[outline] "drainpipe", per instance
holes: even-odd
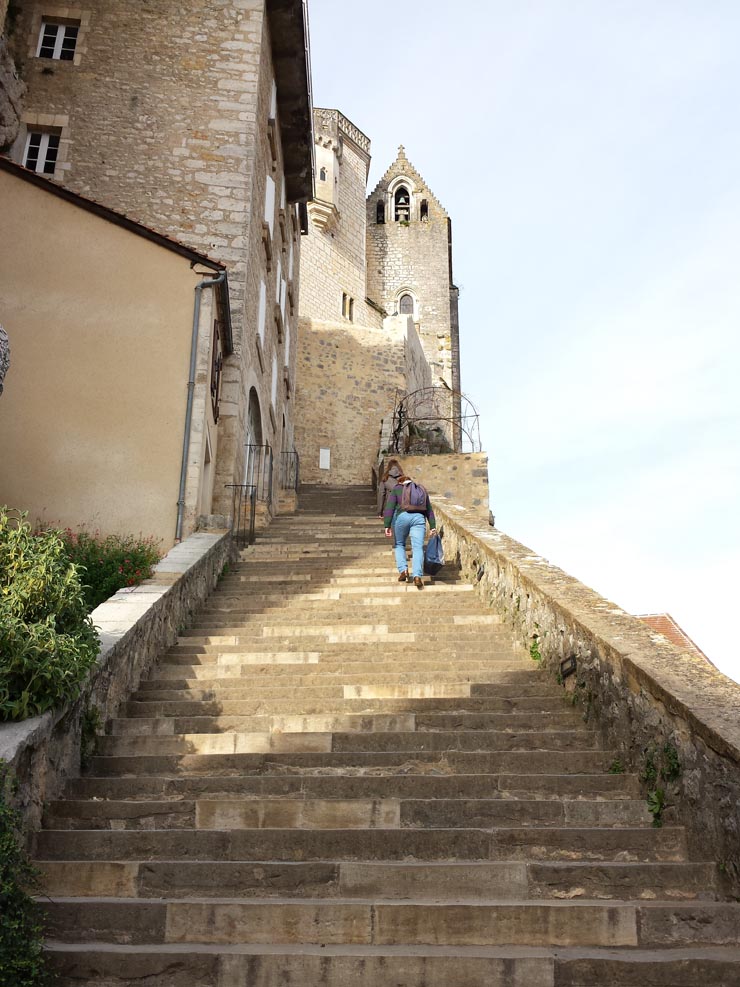
[[[213,287],[224,282],[226,277],[226,272],[224,269],[219,275],[213,278],[206,278],[195,286],[195,296],[191,342],[187,401],[179,489],[179,495],[177,503],[176,542],[181,542],[185,505],[185,492],[192,417],[197,358],[197,346],[200,315],[202,290],[207,287]]]

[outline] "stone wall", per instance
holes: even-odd
[[[231,535],[222,532],[217,534],[196,533],[172,549],[156,567],[154,577],[138,587],[122,590],[93,611],[92,618],[100,634],[100,652],[78,699],[63,709],[21,722],[0,724],[0,758],[9,764],[19,783],[18,804],[30,834],[39,828],[44,802],[59,796],[68,778],[79,775],[82,720],[87,709],[98,710],[102,724],[114,716],[159,655],[175,643],[179,630],[191,622],[193,615],[214,588],[233,551]]]
[[[301,480],[306,483],[347,484],[369,483],[377,456],[381,419],[393,409],[397,390],[405,388],[405,334],[395,331],[301,319],[299,331],[301,335],[297,372],[296,443],[300,458]],[[327,447],[331,454],[331,470],[319,469],[319,451]]]
[[[575,658],[576,671],[565,680],[569,698],[582,710],[584,719],[599,732],[625,770],[641,773],[667,748],[677,754],[681,770],[675,782],[663,784],[667,799],[663,822],[686,825],[693,859],[717,861],[731,895],[740,893],[740,687],[703,660],[656,636],[641,622],[517,542],[487,525],[478,512],[436,501],[438,521],[444,523],[446,558],[459,558],[464,573],[476,583],[481,596],[501,615],[550,676],[560,676],[562,659]]]
[[[436,511],[437,505],[457,505],[470,509],[475,517],[487,521],[489,507],[488,458],[485,453],[422,455],[397,457],[406,473],[427,488]]]

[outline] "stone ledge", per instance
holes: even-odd
[[[79,697],[67,706],[21,722],[0,724],[0,757],[10,765],[19,783],[18,805],[30,834],[39,828],[44,802],[59,795],[67,779],[79,775],[81,725],[84,712],[91,707],[97,708],[102,724],[115,715],[160,653],[176,641],[179,629],[190,622],[193,614],[214,588],[226,562],[232,558],[233,544],[229,532],[207,533],[197,532],[175,547],[156,565],[154,577],[139,586],[121,590],[93,611],[92,618],[100,634],[100,649]]]
[[[584,698],[584,717],[600,731],[605,743],[618,751],[627,770],[642,771],[647,750],[671,743],[678,752],[682,768],[666,819],[685,825],[694,857],[723,863],[729,891],[740,886],[740,686],[702,659],[665,641],[659,641],[641,621],[500,531],[491,528],[476,509],[435,501],[438,526],[444,523],[447,558],[459,558],[464,573],[475,582],[482,597],[500,612],[527,648],[536,638],[544,667],[555,677],[563,658],[576,655],[579,692]]]

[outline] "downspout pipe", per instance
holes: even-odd
[[[224,282],[226,278],[226,269],[215,277],[204,279],[195,286],[195,294],[191,343],[187,400],[180,475],[179,494],[177,504],[177,516],[175,540],[179,543],[182,538],[185,504],[185,493],[192,418],[197,359],[197,352],[202,292],[204,288],[212,288]]]

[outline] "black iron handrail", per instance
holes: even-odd
[[[232,489],[232,535],[238,547],[243,547],[253,544],[255,540],[255,520],[257,493],[256,486],[252,484],[226,484],[227,488]]]
[[[281,452],[280,457],[279,483],[281,489],[298,491],[300,482],[300,470],[299,455],[294,449],[292,452],[286,451]]]

